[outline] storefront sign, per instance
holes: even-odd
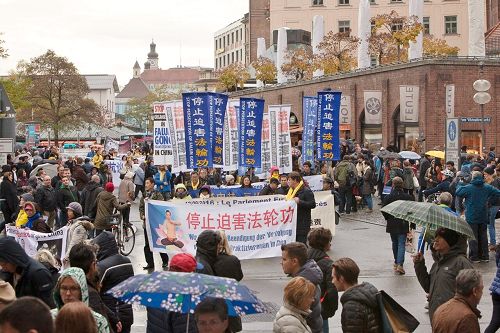
[[[446,149],[445,151],[446,155],[445,161],[454,161],[455,165],[459,165],[460,159],[460,123],[459,118],[446,118],[446,127],[445,131],[446,135]]]
[[[481,117],[462,117],[461,120],[461,122],[466,123],[481,123]],[[485,123],[490,123],[491,121],[491,117],[485,117],[483,118]]]
[[[455,85],[451,84],[447,85],[446,86],[446,102],[445,100],[446,112],[447,118],[454,117],[454,112],[455,92]]]
[[[414,85],[410,86],[400,86],[400,121],[404,123],[411,122],[418,122],[419,104],[419,87]]]
[[[346,125],[350,125],[348,129],[350,129],[351,122],[352,120],[351,105],[351,98],[352,97],[343,95],[341,98],[340,111],[340,122],[341,128],[346,128],[345,124]]]
[[[367,90],[369,91],[364,91],[364,104],[365,124],[382,124],[382,91],[373,91]]]

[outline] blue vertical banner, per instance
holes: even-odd
[[[301,160],[302,164],[307,161],[311,162],[314,166],[315,137],[317,124],[318,104],[318,98],[311,96],[303,96],[303,124],[302,147],[302,151]]]
[[[240,150],[239,155],[239,166],[248,167],[252,167],[261,168],[261,148],[262,126],[264,107],[264,99],[246,98],[240,98],[239,120],[239,127],[240,139],[239,146]]]
[[[208,97],[209,101],[210,137],[212,144],[212,154],[214,167],[224,167],[223,154],[223,146],[224,122],[225,116],[228,100],[228,96],[223,94],[213,93],[209,93]]]
[[[202,167],[213,167],[211,134],[210,116],[209,111],[209,102],[208,93],[201,93],[194,92],[190,93],[183,93],[182,96],[183,101],[184,117],[186,149],[187,168],[194,169]]]
[[[340,112],[341,92],[335,91],[326,91],[324,92],[318,92],[318,100],[317,133],[317,159],[323,161],[340,160],[340,139],[339,124]]]

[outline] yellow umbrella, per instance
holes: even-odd
[[[441,159],[444,159],[445,157],[445,152],[443,151],[439,151],[433,150],[425,153],[425,155],[431,156],[434,157]]]

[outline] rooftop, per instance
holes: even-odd
[[[177,68],[172,68],[164,70],[160,69],[154,70],[145,70],[141,75],[141,79],[147,84],[185,84],[192,83],[199,80],[200,74],[199,70],[197,69],[185,67],[181,67]]]
[[[149,91],[146,85],[142,79],[140,78],[132,78],[122,90],[116,97],[117,98],[142,98],[148,95]]]
[[[90,90],[100,90],[113,89],[114,92],[117,93],[119,92],[118,84],[115,75],[101,74],[91,74],[87,75],[83,75],[86,80]]]

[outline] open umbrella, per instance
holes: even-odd
[[[223,298],[228,306],[228,315],[237,316],[265,312],[266,306],[245,286],[232,279],[195,273],[167,272],[154,272],[150,274],[142,274],[131,277],[106,292],[116,298],[131,304],[140,304],[147,307],[160,308],[175,312],[186,313],[193,313],[197,304],[207,297]]]
[[[444,151],[440,151],[432,150],[433,151],[428,151],[424,154],[426,155],[434,157],[441,159],[444,159],[445,157],[445,153]]]
[[[465,220],[449,212],[443,208],[433,203],[397,200],[382,208],[381,211],[412,223],[423,226],[427,229],[434,230],[441,227],[453,230],[470,238],[474,239],[474,235],[472,230]]]
[[[36,176],[37,173],[39,169],[43,168],[47,175],[51,177],[51,178],[57,175],[57,172],[58,164],[50,163],[44,163],[36,166],[30,173],[30,177],[35,176]]]
[[[398,153],[400,154],[401,158],[406,159],[417,160],[421,158],[421,157],[418,153],[410,151],[402,151]]]
[[[379,158],[384,159],[397,159],[401,158],[400,154],[393,152],[391,152],[387,150],[381,150],[376,154]]]

